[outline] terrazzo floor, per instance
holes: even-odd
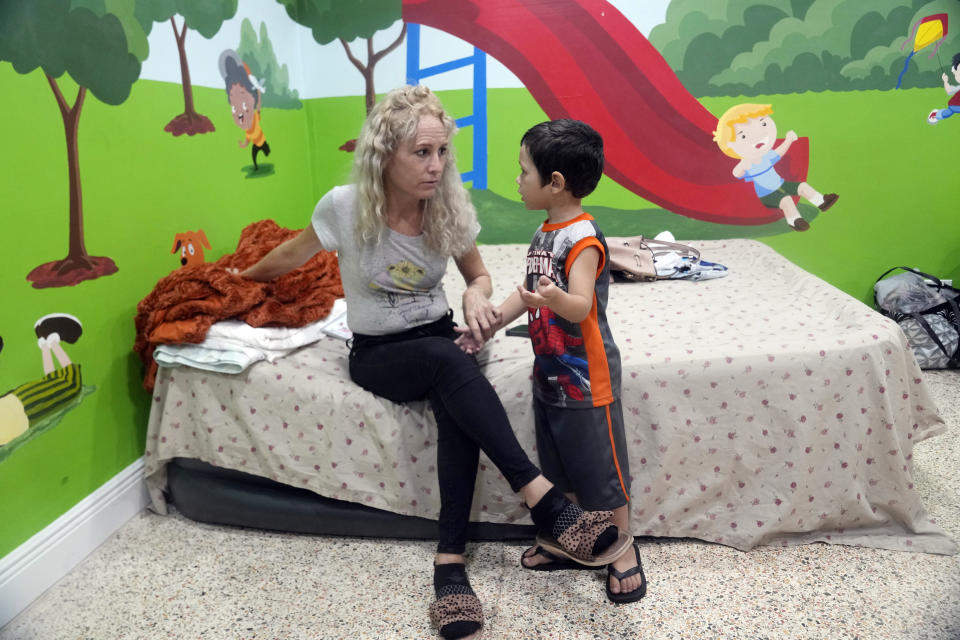
[[[439,639],[429,625],[426,609],[432,598],[432,543],[283,534],[195,523],[177,514],[166,517],[144,512],[128,523],[82,563],[0,631],[0,640],[145,639]],[[494,542],[470,545],[468,564],[471,583],[485,606],[485,639],[775,639],[798,638],[847,639],[960,639],[960,556],[942,556],[820,544],[789,548],[760,547],[747,553],[692,540],[640,539],[650,592],[640,603],[619,607],[606,602],[602,572],[535,573],[518,568],[522,546]],[[915,482],[931,514],[955,540],[960,540],[960,371],[924,374],[948,427],[947,433],[918,444],[914,452]]]

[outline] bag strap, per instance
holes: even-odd
[[[947,358],[949,367],[960,367],[960,362],[958,354],[950,354],[939,338],[939,337],[921,314],[914,312],[907,315],[917,321],[940,350]]]
[[[643,240],[655,255],[662,254],[669,252],[675,252],[679,254],[683,257],[688,257],[698,261],[700,260],[700,251],[691,246],[679,243],[647,238],[643,238]]]
[[[960,306],[957,301],[957,297],[948,298],[947,302],[953,313],[953,319],[952,324],[960,335]],[[957,352],[952,356],[947,356],[950,358],[949,365],[952,368],[960,368],[960,344],[958,344]],[[948,288],[953,289],[953,287]]]
[[[898,269],[914,273],[915,274],[931,280],[935,282],[939,288],[944,286],[940,280],[940,279],[935,276],[926,273],[913,268],[902,266],[898,266],[890,269],[885,272],[875,281],[878,282],[892,272]]]
[[[906,315],[918,322],[918,323],[926,332],[936,345],[947,358],[952,358],[951,354],[949,354],[946,348],[941,341],[939,337],[926,320],[920,313],[912,312]]]
[[[633,248],[646,248],[656,253],[660,253],[668,251],[675,251],[684,255],[699,258],[700,254],[699,250],[689,245],[646,237],[642,235],[637,236],[623,237],[607,237],[605,238],[608,245],[625,246]]]
[[[952,287],[946,287],[939,278],[930,274],[908,267],[902,266],[898,266],[890,269],[883,273],[876,281],[873,289],[874,293],[874,307],[883,314],[888,315],[881,307],[877,298],[875,285],[885,278],[889,274],[898,269],[913,273],[929,280],[936,284],[938,293],[941,289],[946,288],[952,289]]]

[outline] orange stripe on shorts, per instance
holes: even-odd
[[[628,502],[630,501],[630,497],[625,487],[622,473],[617,456],[616,448],[612,431],[612,422],[610,412],[610,406],[609,404],[605,406],[606,412],[606,417],[608,425],[608,432],[611,446],[613,453],[613,458],[622,490]]]

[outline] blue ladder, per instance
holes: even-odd
[[[455,120],[458,127],[473,126],[473,166],[470,171],[462,172],[461,176],[464,182],[471,181],[473,189],[487,189],[487,152],[486,53],[475,47],[473,55],[425,68],[420,67],[420,24],[407,23],[407,84],[416,85],[422,79],[471,65],[473,65],[473,113]]]

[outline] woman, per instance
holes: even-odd
[[[441,284],[449,257],[453,258],[467,285],[462,302],[466,328],[479,342],[490,338],[499,314],[489,300],[492,284],[475,243],[478,228],[476,214],[456,168],[450,144],[456,126],[429,88],[408,86],[393,90],[370,112],[357,142],[353,185],[334,188],[319,201],[308,227],[240,275],[266,281],[297,267],[321,249],[337,251],[348,309],[347,322],[353,334],[348,364],[351,378],[368,391],[398,403],[429,398],[438,425],[438,470],[441,505],[434,582],[437,599],[430,607],[431,619],[446,639],[480,635],[482,609],[467,580],[463,556],[480,450],[486,453],[515,491],[520,492],[539,531],[538,541],[555,552],[595,566],[609,563],[629,546],[630,538],[609,522],[610,512],[583,512],[545,479],[518,444],[498,397],[474,360],[453,341],[459,336]]]

